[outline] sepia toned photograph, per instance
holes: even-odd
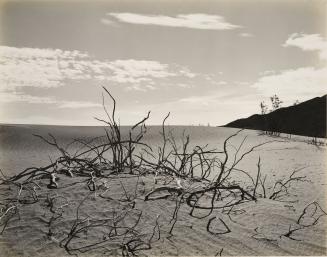
[[[327,0],[33,0],[0,0],[0,257],[24,257],[185,256],[327,256],[327,145],[326,112],[327,84]]]

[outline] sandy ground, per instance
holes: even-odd
[[[160,240],[153,240],[152,249],[139,252],[147,255],[182,256],[208,256],[221,255],[327,255],[326,240],[326,216],[322,216],[315,226],[295,231],[292,239],[282,236],[288,232],[290,226],[294,226],[304,207],[315,201],[326,211],[326,146],[317,147],[306,143],[307,138],[297,137],[290,139],[261,136],[255,131],[244,131],[231,142],[236,147],[246,135],[245,150],[262,142],[274,140],[256,150],[237,166],[252,174],[256,173],[256,164],[260,155],[262,173],[267,175],[267,189],[268,193],[272,190],[271,186],[279,179],[286,178],[294,169],[303,168],[299,173],[309,181],[293,184],[290,190],[290,196],[286,200],[292,202],[284,202],[261,198],[255,202],[250,202],[240,205],[229,215],[216,211],[206,218],[198,219],[189,216],[190,208],[185,205],[181,207],[172,236],[168,235],[171,220],[175,207],[175,200],[170,198],[153,201],[144,201],[144,195],[161,184],[154,184],[152,175],[138,178],[134,176],[114,177],[105,181],[97,180],[100,189],[96,194],[90,193],[84,178],[61,178],[61,187],[55,192],[45,187],[46,181],[39,182],[42,188],[38,192],[40,200],[37,204],[26,205],[18,218],[9,223],[7,228],[0,238],[0,256],[64,256],[68,255],[63,248],[59,248],[59,242],[64,236],[64,232],[69,230],[76,219],[76,207],[85,199],[80,209],[80,215],[83,219],[87,217],[94,220],[112,215],[116,204],[115,200],[126,198],[122,185],[126,188],[128,194],[136,194],[133,211],[142,213],[138,227],[145,235],[151,233],[157,221],[161,229]],[[54,159],[59,153],[30,134],[32,133],[45,135],[49,132],[58,138],[58,142],[66,144],[73,138],[91,138],[102,134],[103,128],[80,128],[37,126],[9,126],[1,125],[0,130],[0,167],[6,175],[11,175],[31,166],[41,166],[49,163],[49,157]],[[237,130],[226,128],[192,127],[173,127],[175,138],[179,138],[185,128],[190,137],[192,146],[209,144],[221,150],[223,140]],[[102,227],[87,232],[74,241],[74,245],[84,245],[91,239],[101,240],[107,231]],[[51,226],[52,230],[49,236],[49,222],[53,214],[47,205],[46,197],[54,194],[61,197],[54,201],[54,209],[63,208],[63,218],[55,220]],[[221,218],[231,230],[228,234],[214,235],[207,232],[206,227],[208,220],[213,217],[217,217],[211,226],[219,232],[222,228],[221,223],[215,221]],[[150,127],[145,141],[154,146],[161,142],[158,134],[160,127]],[[104,247],[81,255],[110,256],[119,252],[108,252]],[[4,185],[0,190],[2,199],[10,197],[10,193]],[[310,223],[312,207],[305,215]],[[235,181],[243,178],[235,175]],[[158,239],[158,230],[153,237]],[[133,222],[133,214],[128,222]]]

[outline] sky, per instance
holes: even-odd
[[[94,117],[104,118],[102,86],[107,88],[117,101],[117,116],[121,125],[134,124],[152,111],[147,124],[154,125],[160,124],[167,113],[171,113],[168,123],[172,125],[223,125],[236,119],[247,117],[255,113],[260,113],[260,101],[270,105],[270,96],[277,94],[283,102],[282,106],[292,105],[296,101],[304,101],[327,93],[327,0],[317,0],[268,0],[264,1],[244,0],[208,1],[174,0],[56,1],[25,1],[0,1],[0,123],[72,125],[101,125]],[[104,94],[104,103],[110,111],[113,105],[109,97]]]

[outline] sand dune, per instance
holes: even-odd
[[[255,175],[259,155],[262,163],[261,170],[267,177],[267,194],[273,191],[272,185],[279,179],[287,178],[294,169],[301,169],[298,173],[308,181],[293,183],[289,190],[290,194],[282,201],[260,198],[237,205],[228,215],[220,210],[215,211],[205,218],[199,219],[189,216],[190,208],[185,204],[181,205],[172,235],[168,234],[176,204],[175,196],[153,201],[144,201],[146,194],[155,188],[163,186],[166,181],[165,177],[157,177],[158,184],[154,184],[154,174],[148,174],[141,177],[127,174],[119,176],[113,175],[108,178],[96,178],[97,192],[90,192],[85,176],[70,178],[63,174],[59,175],[59,187],[55,190],[47,188],[48,179],[41,179],[37,191],[39,202],[25,205],[13,219],[0,237],[0,256],[69,256],[59,242],[65,238],[79,215],[79,219],[90,223],[112,217],[117,210],[130,210],[123,221],[126,226],[134,223],[137,216],[142,213],[138,225],[138,235],[146,240],[153,233],[153,241],[150,249],[138,252],[152,256],[187,256],[242,255],[326,255],[326,215],[321,216],[316,225],[305,227],[294,232],[291,237],[285,237],[290,228],[296,228],[298,219],[307,205],[315,201],[326,211],[326,146],[319,147],[305,143],[303,138],[287,139],[258,136],[257,132],[245,130],[233,141],[233,145],[238,145],[246,135],[245,149],[249,149],[253,146],[262,142],[276,140],[257,149],[241,162],[238,168]],[[49,156],[55,160],[58,152],[31,135],[33,133],[45,135],[49,132],[58,137],[58,142],[67,144],[72,138],[91,138],[102,134],[103,129],[98,127],[77,128],[38,126],[4,126],[0,126],[0,148],[1,154],[0,167],[7,176],[16,174],[26,167],[33,166],[42,166],[49,163]],[[121,250],[116,244],[115,239],[107,241],[105,237],[108,232],[106,225],[93,227],[73,238],[71,246],[77,248],[95,242],[101,246],[90,251],[77,253],[82,256],[103,256],[120,254]],[[184,128],[190,136],[192,146],[208,144],[212,147],[220,149],[225,138],[237,130],[226,128],[192,127],[173,127],[175,137],[182,135]],[[153,146],[157,145],[160,140],[158,133],[161,127],[150,127],[144,141]],[[309,224],[316,216],[323,214],[320,210],[313,212],[315,206],[309,206],[302,219]],[[223,220],[230,230],[230,233],[215,235],[207,232],[208,220],[212,218],[211,229],[220,233],[225,229],[219,219]],[[12,190],[7,190],[11,185],[1,185],[1,201],[12,197]],[[196,215],[207,215],[209,210],[196,210]],[[53,199],[53,213],[49,208],[49,197]],[[181,184],[186,187],[192,183],[184,179]],[[62,215],[59,219],[54,218],[59,209]],[[155,228],[156,222],[160,225],[160,240],[158,230]],[[133,201],[128,201],[128,196],[137,195]],[[243,181],[242,176],[237,176],[232,179]],[[172,180],[170,186],[177,187],[176,181]],[[210,204],[209,196],[205,204]],[[129,204],[134,204],[132,209]]]

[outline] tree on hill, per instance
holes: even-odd
[[[276,110],[280,108],[282,103],[283,103],[276,94],[271,97],[270,98],[272,106],[272,108],[271,112]]]
[[[260,101],[260,105],[261,113],[262,115],[267,113],[268,107],[263,100],[261,103]]]
[[[279,97],[276,94],[270,97],[271,103],[271,108],[269,112],[268,111],[268,107],[264,102],[264,101],[260,103],[261,114],[264,116],[264,133],[266,134],[278,136],[280,135],[281,121],[276,119],[267,119],[266,114],[269,113],[273,112],[280,108],[283,101],[281,101]]]
[[[297,100],[293,103],[293,106],[295,106],[299,104],[301,103],[299,102],[301,101]]]

